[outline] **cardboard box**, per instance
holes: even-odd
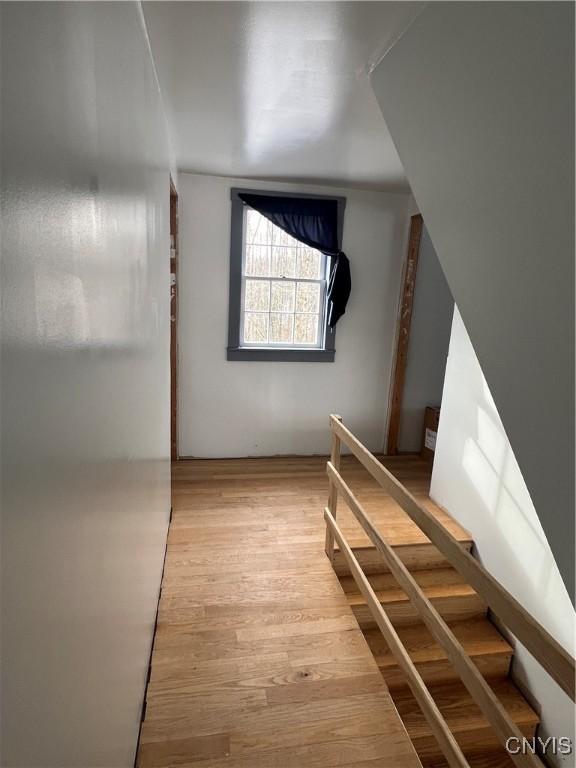
[[[437,434],[440,415],[440,407],[427,406],[425,410],[421,454],[422,458],[428,461],[433,461],[435,451]]]

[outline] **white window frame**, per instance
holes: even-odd
[[[327,291],[331,258],[318,250],[320,258],[320,273],[322,277],[315,279],[246,275],[246,226],[247,206],[244,206],[243,215],[242,269],[240,329],[240,347],[244,349],[280,349],[323,350],[325,343],[325,327],[327,320]],[[292,342],[267,342],[257,343],[244,341],[245,299],[246,280],[268,282],[270,285],[274,282],[307,283],[312,283],[320,286],[320,303],[318,316],[317,339],[317,344],[296,344]],[[292,314],[294,318],[299,314],[295,311],[291,313],[274,312],[270,310],[266,314]]]

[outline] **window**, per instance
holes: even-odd
[[[309,361],[330,362],[334,360],[335,330],[328,328],[326,321],[326,292],[331,259],[324,254],[296,240],[257,211],[242,202],[238,196],[239,190],[232,190],[232,216],[230,282],[230,306],[228,360]]]
[[[298,242],[255,210],[246,207],[245,214],[242,283],[242,309],[240,343],[242,347],[274,347],[321,348],[323,344],[323,330],[328,258],[320,252]]]

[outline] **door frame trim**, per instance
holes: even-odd
[[[416,278],[420,245],[423,226],[423,219],[421,214],[416,214],[411,217],[406,259],[404,265],[401,286],[397,328],[396,345],[392,370],[386,434],[386,440],[384,448],[386,455],[395,455],[399,453],[398,447],[400,420],[404,389],[408,350],[409,344]]]
[[[170,208],[169,212],[170,232],[170,430],[171,460],[175,461],[179,459],[178,446],[178,294],[177,290],[178,260],[178,194],[171,175],[170,177]]]

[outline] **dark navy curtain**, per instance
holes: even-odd
[[[333,261],[328,283],[328,324],[332,329],[344,313],[351,289],[351,281],[349,260],[341,250],[338,235],[338,204],[336,200],[327,200],[312,198],[287,197],[240,193],[240,199],[295,239],[332,257]]]

